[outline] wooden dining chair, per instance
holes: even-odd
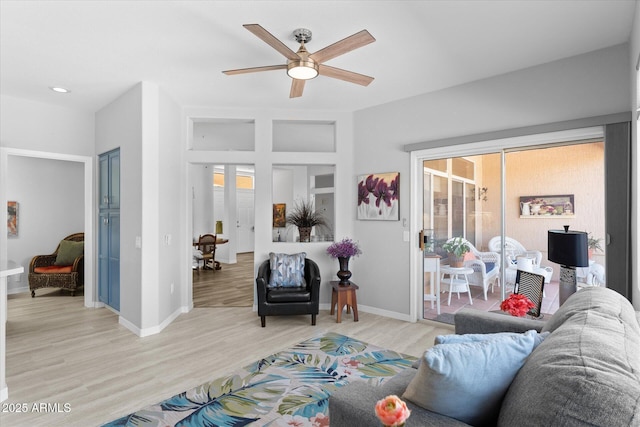
[[[202,252],[203,258],[203,269],[206,269],[209,264],[211,269],[215,271],[220,269],[219,263],[215,262],[215,257],[217,236],[212,234],[205,234],[198,237],[198,249]]]

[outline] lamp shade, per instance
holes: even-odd
[[[588,236],[586,232],[576,231],[552,230],[548,230],[548,260],[552,262],[557,263],[563,266],[576,267],[585,267],[589,266],[588,253]]]

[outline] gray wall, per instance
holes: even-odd
[[[399,171],[401,177],[400,218],[409,218],[410,155],[402,151],[405,144],[444,138],[628,111],[630,103],[629,79],[629,46],[624,44],[479,81],[355,112],[354,175],[376,172]],[[367,291],[359,294],[359,304],[399,313],[409,314],[409,243],[402,240],[402,222],[356,221],[354,234],[368,250],[351,269],[359,284],[366,284]],[[380,244],[380,235],[384,236],[384,244]]]
[[[142,187],[141,174],[142,151],[141,147],[142,129],[141,107],[142,103],[142,89],[140,84],[135,87],[96,113],[96,142],[95,151],[98,155],[120,147],[121,216],[120,229],[120,316],[139,327],[141,323],[141,309],[142,305],[141,286],[142,275],[141,268],[141,250],[134,247],[135,236],[141,236],[142,217],[141,212]],[[98,236],[97,229],[94,235]]]

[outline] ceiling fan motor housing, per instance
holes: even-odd
[[[295,30],[294,29],[293,34],[298,43],[307,43],[311,40],[312,36],[312,32],[310,30],[303,28],[299,28]]]

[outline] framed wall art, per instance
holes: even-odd
[[[277,204],[273,204],[273,228],[281,228],[286,227],[286,203],[279,203]]]
[[[7,222],[8,236],[14,236],[14,237],[18,235],[18,202],[14,201],[8,201],[7,204],[8,213]]]
[[[388,173],[378,173],[362,175],[358,176],[357,192],[358,196],[357,215],[357,220],[389,220],[396,221],[400,219],[399,206],[399,172],[390,172]]]
[[[521,196],[519,200],[520,218],[530,218],[575,217],[575,203],[573,194],[566,195],[555,195],[533,196]]]

